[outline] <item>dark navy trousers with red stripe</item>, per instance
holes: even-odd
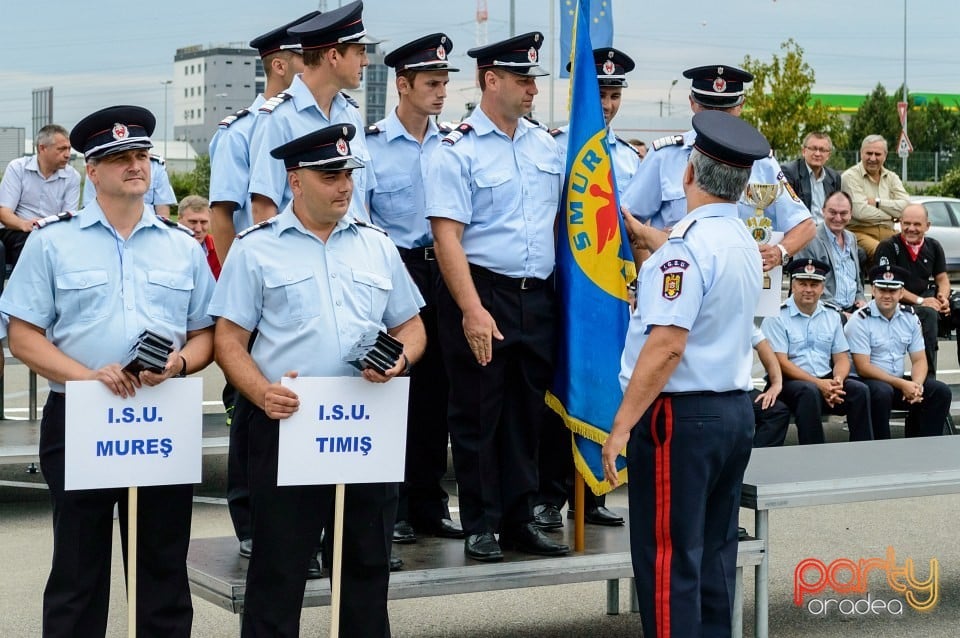
[[[737,526],[742,480],[751,452],[754,423],[752,406],[747,392],[661,394],[632,431],[628,446],[629,495],[631,550],[644,634],[648,638],[709,638],[730,636],[735,584],[738,537]]]

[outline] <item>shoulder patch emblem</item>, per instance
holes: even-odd
[[[358,101],[344,91],[340,91],[340,95],[344,97],[347,102],[354,107],[358,109],[361,107]]]
[[[242,239],[255,231],[266,227],[276,222],[279,216],[275,216],[255,224],[237,233],[236,239]]]
[[[651,145],[652,149],[656,151],[669,146],[681,146],[684,144],[684,140],[683,136],[678,134],[679,135],[665,136],[653,141]]]
[[[40,229],[52,224],[53,224],[63,221],[68,221],[77,215],[75,213],[70,211],[66,211],[61,213],[34,220],[32,223],[33,229]]]
[[[664,274],[662,288],[662,297],[670,301],[677,299],[681,295],[682,287],[683,272],[672,272]]]
[[[378,135],[383,132],[376,124],[372,124],[367,126],[364,133],[368,136],[374,135]]]
[[[451,145],[456,143],[472,130],[474,128],[468,123],[461,123],[456,129],[447,134],[443,139],[442,142]]]
[[[262,105],[260,106],[259,111],[260,113],[271,114],[279,105],[293,97],[292,95],[285,92],[281,92],[268,100]]]
[[[682,240],[693,225],[697,222],[697,218],[685,218],[675,225],[667,238],[671,240],[678,239]]]
[[[565,132],[559,128],[553,128],[548,130],[549,134],[553,137],[557,137]]]
[[[379,232],[385,235],[388,235],[387,231],[380,227],[368,222],[355,218],[354,223],[359,227],[364,228],[368,228],[375,231]]]
[[[240,119],[250,114],[251,112],[248,108],[243,108],[230,115],[229,115],[219,122],[218,126],[227,128]]]

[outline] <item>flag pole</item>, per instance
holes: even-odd
[[[331,607],[330,638],[339,638],[339,614],[341,603],[341,589],[342,555],[345,497],[345,484],[337,484],[335,490],[334,542],[333,551],[333,563],[331,573]]]
[[[583,476],[580,472],[575,470],[574,485],[575,521],[574,530],[574,552],[582,552],[585,550],[585,480]]]
[[[128,638],[135,638],[137,631],[136,627],[137,591],[136,587],[137,579],[137,548],[138,490],[136,486],[128,487],[127,544],[127,589],[128,611]]]

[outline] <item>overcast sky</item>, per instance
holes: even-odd
[[[163,115],[163,80],[171,79],[175,49],[194,44],[246,43],[253,37],[319,6],[317,1],[302,0],[243,1],[239,0],[157,0],[148,4],[115,0],[53,0],[43,4],[4,0],[0,36],[0,126],[31,127],[31,89],[54,86],[54,120],[68,127],[97,108],[122,103],[140,104],[154,111],[161,127]],[[900,0],[612,0],[615,29],[614,45],[630,54],[638,64],[630,77],[617,127],[629,129],[632,120],[659,114],[669,97],[675,115],[687,116],[688,83],[679,75],[683,69],[704,64],[740,64],[746,54],[766,60],[791,36],[805,49],[805,58],[816,72],[815,92],[866,94],[879,82],[894,91],[903,78],[904,1]],[[459,119],[465,102],[475,98],[471,80],[473,64],[464,52],[476,44],[476,0],[367,0],[363,17],[369,33],[387,40],[383,46],[386,51],[426,33],[444,30],[456,44],[451,60],[464,70],[451,90],[444,119]],[[907,0],[907,79],[912,91],[960,93],[960,65],[956,60],[956,33],[960,18],[960,3],[955,0]],[[516,0],[516,34],[539,29],[550,39],[551,11],[558,17],[560,0]],[[510,36],[510,0],[487,0],[489,43]],[[553,120],[565,120],[567,81],[555,82]],[[550,81],[544,77],[536,106],[538,118],[550,121]],[[552,72],[559,66],[545,47],[541,58]],[[559,20],[556,16],[553,50],[558,52]],[[328,10],[340,5],[339,0],[326,0]],[[671,80],[681,78],[671,93]]]

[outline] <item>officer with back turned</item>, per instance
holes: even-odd
[[[769,155],[770,145],[753,127],[732,115],[710,110],[693,116],[696,141],[682,180],[689,213],[675,224],[668,240],[643,263],[638,278],[637,307],[631,319],[623,353],[620,380],[625,394],[602,452],[606,477],[615,487],[619,482],[614,461],[626,449],[628,462],[631,548],[644,636],[730,636],[738,538],[737,523],[742,478],[750,456],[754,427],[751,390],[753,312],[761,290],[761,261],[756,244],[739,217],[736,202],[747,183],[753,162]],[[635,257],[645,248],[637,220],[625,220]]]

